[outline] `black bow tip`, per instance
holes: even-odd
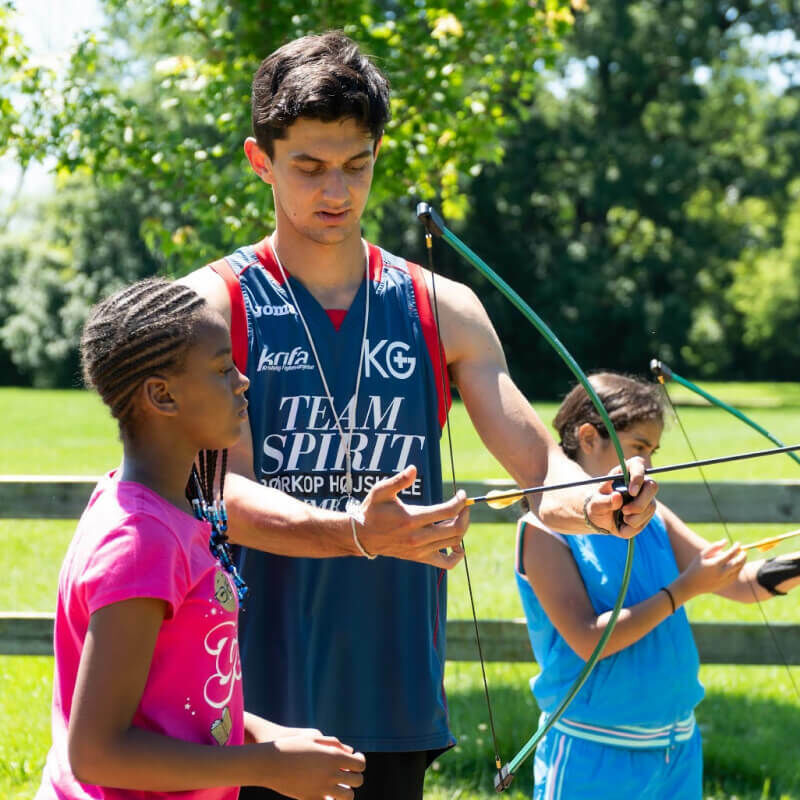
[[[440,215],[426,202],[419,202],[416,207],[416,216],[422,223],[430,234],[439,237],[443,236],[443,231],[446,227],[444,222]]]
[[[671,368],[663,362],[653,357],[650,362],[650,370],[657,379],[665,381],[669,381],[672,379],[673,375]]]
[[[515,775],[509,771],[509,765],[504,765],[499,772],[495,775],[494,782],[495,791],[498,793],[502,792],[512,784]]]

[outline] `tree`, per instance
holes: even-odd
[[[800,328],[800,179],[792,182],[794,203],[785,218],[781,245],[770,250],[760,251],[753,248],[745,250],[733,268],[734,281],[728,292],[728,298],[742,318],[744,344],[766,361],[777,374],[796,379],[796,366],[800,360],[800,340],[797,333]]]
[[[0,0],[0,156],[10,152],[23,167],[35,155],[38,139],[37,135],[42,133],[43,113],[46,102],[42,84],[45,73],[41,68],[30,61],[30,56],[21,36],[14,26],[15,7],[12,0]]]
[[[514,106],[530,100],[537,77],[530,67],[535,58],[551,59],[573,19],[565,0],[522,3],[511,0],[459,0],[444,7],[384,0],[331,0],[251,2],[160,0],[136,4],[107,0],[108,30],[87,40],[77,49],[60,93],[64,108],[50,120],[49,141],[63,168],[87,167],[100,180],[137,185],[158,201],[156,213],[144,221],[144,233],[152,249],[165,256],[168,272],[183,273],[239,243],[260,238],[272,219],[264,186],[248,176],[240,144],[249,130],[249,84],[260,59],[289,38],[340,26],[374,56],[393,83],[393,119],[388,126],[370,210],[373,233],[382,216],[390,215],[397,196],[430,197],[439,194],[446,212],[458,218],[466,208],[465,181],[485,163],[498,162],[503,153],[500,135],[515,127]],[[501,96],[516,99],[504,105],[495,100]]]
[[[473,184],[473,206],[465,227],[472,245],[528,295],[584,364],[645,373],[652,355],[699,374],[729,377],[792,376],[792,369],[768,372],[754,334],[743,339],[742,293],[731,289],[744,270],[739,259],[780,247],[784,216],[791,201],[789,184],[798,171],[797,104],[791,93],[778,97],[767,83],[762,55],[752,50],[752,34],[799,27],[800,12],[787,3],[720,3],[701,0],[667,3],[596,0],[588,13],[578,18],[574,33],[549,80],[524,110],[525,121],[519,134],[510,139],[502,165],[490,165]],[[567,378],[553,386],[551,375],[564,375],[549,353],[491,292],[481,292],[498,324],[515,370],[530,393],[548,396],[566,386]],[[785,325],[800,321],[795,303]]]
[[[96,187],[84,174],[68,179],[61,178],[56,195],[42,204],[38,213],[40,222],[29,231],[4,237],[0,242],[0,264],[7,265],[10,275],[0,298],[0,343],[19,374],[41,387],[81,386],[78,348],[82,327],[91,306],[103,297],[126,284],[155,273],[160,265],[150,254],[140,235],[142,210],[147,208],[148,198],[130,192],[129,186],[114,190]]]

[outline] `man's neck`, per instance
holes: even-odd
[[[355,235],[335,244],[318,243],[299,234],[289,225],[283,226],[279,224],[271,240],[273,246],[280,262],[289,275],[301,282],[304,286],[325,309],[348,309],[364,279],[365,269],[365,251],[360,236]]]

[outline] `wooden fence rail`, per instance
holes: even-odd
[[[703,663],[724,664],[757,665],[782,664],[784,657],[789,665],[800,665],[800,625],[788,623],[771,623],[772,633],[760,623],[717,623],[702,622],[691,625]],[[54,617],[53,613],[40,613],[0,612],[0,655],[33,655],[48,656],[53,654],[52,640]],[[530,646],[525,623],[520,620],[480,620],[479,624],[485,660],[495,662],[534,662]],[[473,622],[469,620],[450,620],[447,624],[447,658],[451,661],[478,661]],[[779,643],[783,657],[779,654],[772,639],[773,633]]]
[[[74,519],[79,516],[86,503],[96,480],[88,477],[38,476],[0,476],[0,518]],[[800,521],[800,481],[786,481],[762,482],[726,481],[712,484],[713,494],[727,522],[769,522],[793,524]],[[689,522],[716,522],[716,514],[702,482],[671,482],[661,484],[659,498]],[[519,504],[502,511],[493,510],[481,503],[471,509],[471,519],[476,522],[493,522],[516,519],[519,513]],[[461,484],[469,495],[481,495],[492,489],[512,488],[513,484],[507,480],[471,481]]]
[[[698,622],[692,625],[702,662],[719,664],[781,664],[784,658],[790,665],[800,665],[800,623],[773,623],[770,630],[759,623]],[[79,517],[96,479],[86,477],[0,476],[0,518],[72,519]],[[744,482],[712,483],[712,490],[723,515],[729,522],[770,522],[796,525],[800,519],[800,481]],[[52,655],[53,614],[25,612],[0,612],[0,655]],[[485,658],[490,661],[509,662],[533,662],[524,620],[483,620],[479,622]],[[658,497],[689,522],[714,522],[716,517],[703,484],[699,482],[663,483]],[[448,660],[477,661],[473,624],[468,620],[450,620],[447,624]],[[472,521],[481,522],[514,520],[518,515],[518,506],[499,513],[483,505],[472,508]],[[464,482],[463,487],[470,495],[481,495],[492,489],[511,488],[511,481]],[[782,655],[778,651],[772,637],[777,639]]]

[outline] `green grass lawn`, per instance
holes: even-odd
[[[704,667],[700,673],[708,693],[697,714],[705,737],[706,800],[800,800],[800,704],[783,667]],[[117,464],[121,452],[114,425],[97,399],[84,392],[0,389],[0,413],[5,423],[0,432],[0,474],[99,474]],[[52,658],[0,657],[0,716],[7,732],[0,740],[0,797],[28,800],[34,795],[48,745]],[[459,741],[456,749],[440,758],[429,773],[425,795],[434,800],[488,800],[492,795],[493,758],[478,664],[449,663],[447,681],[452,727]],[[74,529],[74,521],[0,520],[0,547],[6,555],[6,580],[0,582],[0,609],[52,611],[59,564]],[[482,618],[522,617],[512,573],[514,527],[505,523],[472,525],[467,541],[478,614]],[[487,669],[502,759],[508,760],[535,729],[538,712],[526,684],[536,668],[532,665],[490,664]],[[708,384],[708,390],[742,409],[786,442],[800,442],[800,384]],[[679,411],[700,457],[767,447],[762,438],[719,410],[690,404]],[[458,403],[452,415],[456,471],[459,480],[504,476],[502,469],[485,451]],[[717,467],[707,473],[710,480],[800,478],[800,467],[785,456]],[[689,605],[692,619],[760,621],[759,609],[714,598],[700,598]],[[470,616],[463,568],[450,575],[449,616],[456,619]],[[663,464],[691,458],[675,424],[668,426],[656,461]],[[770,620],[800,622],[798,603],[791,599],[765,605]],[[781,526],[733,525],[730,533],[746,542],[782,530]],[[518,799],[531,796],[530,764],[524,766],[507,797]],[[555,404],[534,404],[545,422],[552,420]],[[700,525],[696,528],[709,539],[721,536],[717,525]],[[696,480],[692,473],[680,473],[669,480]],[[795,680],[800,683],[800,669],[794,669]]]
[[[97,397],[91,393],[73,390],[32,390],[0,388],[0,418],[4,423],[0,431],[0,474],[98,475],[119,463],[121,451],[114,422]],[[704,388],[742,410],[787,443],[800,442],[800,384],[708,384]],[[671,390],[682,420],[700,457],[712,456],[770,446],[763,437],[722,411],[697,404],[703,400],[676,385]],[[464,480],[507,476],[503,469],[481,444],[461,404],[455,403],[451,416],[457,478]],[[800,467],[784,456],[709,468],[708,473],[712,480],[796,478]],[[676,424],[668,420],[657,462],[665,464],[689,459],[688,451]],[[534,403],[539,416],[549,425],[557,408],[556,403]],[[694,480],[698,476],[689,471],[670,475],[670,480]],[[449,456],[443,455],[444,470],[449,470]]]

